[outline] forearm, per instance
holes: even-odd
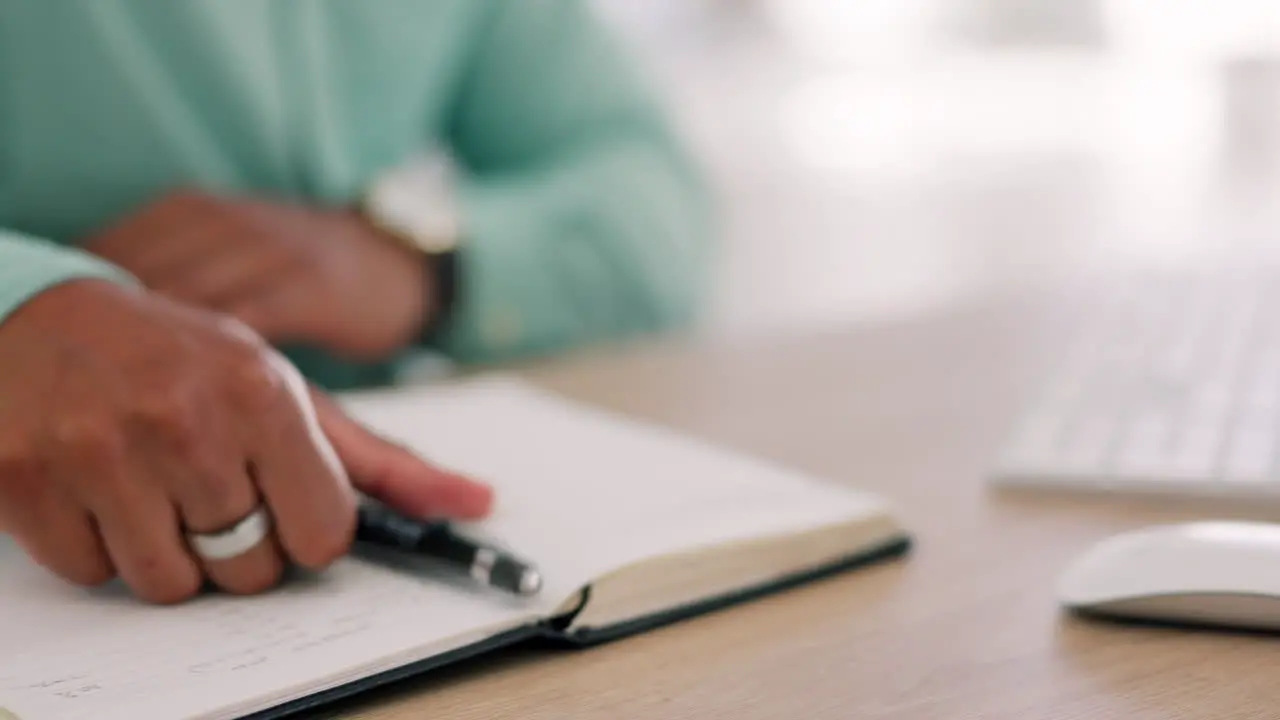
[[[129,277],[121,270],[86,253],[67,248],[14,231],[0,228],[0,323],[33,296],[49,288],[67,281],[82,278],[108,279],[123,282],[130,282]]]

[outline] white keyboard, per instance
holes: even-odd
[[[1101,319],[1086,326],[1078,342],[1056,368],[1042,394],[1022,418],[995,469],[993,480],[997,485],[1280,500],[1280,274],[1253,272],[1211,276],[1171,276],[1147,278],[1119,289],[1103,300]]]

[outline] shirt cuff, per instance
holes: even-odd
[[[506,187],[464,182],[457,187],[457,205],[461,223],[461,237],[453,262],[454,295],[449,312],[433,335],[440,349],[461,362],[481,362],[515,353],[535,351],[545,338],[536,336],[530,323],[533,317],[565,317],[564,313],[548,313],[549,307],[561,301],[547,292],[547,282],[538,282],[538,275],[545,270],[552,249],[538,241],[537,234],[527,227],[530,204],[524,194]],[[540,326],[538,335],[546,335],[551,328]]]
[[[136,284],[135,280],[120,268],[86,253],[12,231],[0,230],[0,323],[37,294],[65,282],[78,279],[99,279],[128,284]]]

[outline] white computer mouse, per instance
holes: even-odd
[[[1220,521],[1163,525],[1120,534],[1098,542],[1073,560],[1059,579],[1058,598],[1065,608],[1083,614],[1148,621],[1280,631],[1280,524]]]

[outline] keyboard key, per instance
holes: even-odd
[[[1268,481],[1274,449],[1274,433],[1271,429],[1241,428],[1232,434],[1227,450],[1220,479],[1231,482],[1258,483]]]
[[[1213,478],[1219,450],[1222,444],[1226,429],[1224,424],[1220,421],[1211,423],[1198,422],[1181,425],[1179,438],[1170,455],[1170,465],[1167,472],[1182,479],[1207,481]]]
[[[1030,419],[1017,429],[1014,440],[1009,446],[1002,461],[1002,466],[1026,473],[1040,473],[1051,472],[1058,460],[1057,441],[1061,423],[1053,417],[1047,417],[1042,414]]]
[[[1200,429],[1208,426],[1225,427],[1233,410],[1230,398],[1225,396],[1218,398],[1198,396],[1189,399],[1182,412],[1179,422],[1179,426],[1195,426]],[[1182,432],[1190,433],[1194,431],[1189,429]]]
[[[1254,370],[1242,384],[1240,401],[1250,407],[1274,411],[1280,404],[1280,376],[1275,367],[1261,367]]]
[[[1104,470],[1107,451],[1115,440],[1117,425],[1115,419],[1097,418],[1074,423],[1070,433],[1060,443],[1058,465],[1063,473],[1069,475],[1087,475],[1100,473]]]
[[[1157,475],[1167,470],[1170,464],[1169,454],[1169,425],[1164,418],[1157,416],[1149,416],[1138,419],[1128,426],[1115,461],[1114,470],[1121,475],[1131,477]]]

